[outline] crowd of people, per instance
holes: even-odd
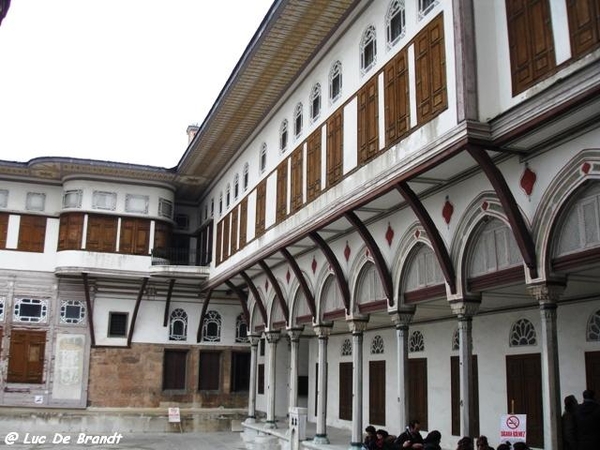
[[[594,390],[585,390],[583,393],[583,402],[579,404],[575,396],[571,395],[564,398],[564,411],[562,417],[563,450],[596,450],[600,449],[600,403],[596,402]]]

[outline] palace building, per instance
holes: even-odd
[[[39,408],[157,408],[170,403],[199,408],[243,408],[249,430],[285,429],[290,408],[303,408],[315,430],[312,445],[329,443],[328,428],[346,430],[346,445],[358,449],[367,424],[399,434],[411,419],[419,419],[422,430],[440,430],[443,448],[453,448],[460,436],[488,435],[493,446],[500,442],[500,416],[510,413],[527,414],[527,442],[536,449],[559,450],[562,398],[588,388],[600,393],[600,17],[599,0],[275,0],[203,123],[188,128],[190,140],[177,166],[170,169],[105,161],[44,157],[25,162],[0,161],[0,405]],[[289,448],[280,436],[264,448]]]

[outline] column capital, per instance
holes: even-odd
[[[411,323],[415,313],[416,308],[412,308],[400,309],[389,313],[392,321],[395,325],[396,329],[407,328]]]
[[[527,285],[527,292],[542,306],[556,303],[566,288],[566,284],[562,279],[557,281],[547,281],[545,282]]]
[[[451,309],[454,314],[458,316],[459,320],[472,318],[478,312],[481,302],[481,298],[462,298],[464,299],[454,300],[449,302]]]
[[[260,334],[249,334],[248,337],[250,341],[251,346],[258,346],[259,342],[260,342],[261,336]]]
[[[279,330],[272,330],[270,331],[265,331],[265,335],[268,343],[273,344],[277,343],[281,336],[281,334]]]
[[[301,327],[291,327],[286,329],[286,332],[291,342],[297,342],[299,339],[301,335],[304,328],[303,326]]]
[[[346,322],[348,325],[349,329],[352,334],[362,334],[367,328],[368,322],[370,317],[367,315],[355,315],[352,317],[347,319]]]
[[[313,323],[313,329],[316,335],[320,338],[328,338],[328,337],[331,333],[331,331],[333,327],[333,322],[321,322],[319,323]]]

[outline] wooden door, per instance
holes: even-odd
[[[593,352],[586,352],[585,355],[586,381],[586,389],[590,389],[597,393],[600,393],[600,351],[595,351]]]
[[[421,423],[421,428],[427,430],[428,426],[427,390],[427,358],[414,358],[409,360],[408,368],[409,370],[409,392],[408,396],[409,408],[409,416],[408,420],[417,420]]]
[[[386,367],[385,360],[379,361],[369,361],[369,423],[384,426],[386,425],[386,394],[385,390],[386,382]]]
[[[352,362],[339,362],[339,419],[344,420],[352,420],[352,408],[353,386],[353,366]]]

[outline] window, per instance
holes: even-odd
[[[124,218],[121,220],[120,243],[120,253],[139,255],[148,255],[149,251],[150,221],[146,219],[132,218]]]
[[[86,316],[86,307],[82,301],[72,300],[61,301],[60,318],[60,322],[64,324],[79,324],[83,323]]]
[[[521,265],[522,263],[522,257],[511,229],[505,223],[498,219],[493,219],[488,221],[482,229],[475,245],[469,268],[469,276],[476,276],[498,271],[504,269]]]
[[[410,100],[409,96],[408,53],[405,47],[397,53],[385,66],[384,71],[384,90],[385,112],[385,134],[387,147],[393,144],[409,133],[410,128]]]
[[[588,322],[587,329],[586,338],[587,336],[587,341],[600,341],[600,310],[592,314]],[[0,321],[2,316],[0,312]],[[1,298],[0,301],[4,301]]]
[[[115,211],[116,207],[117,194],[113,192],[95,191],[93,192],[92,207],[93,209],[97,209]]]
[[[277,168],[276,200],[276,222],[278,223],[282,221],[286,218],[287,214],[287,200],[288,170],[288,161],[286,158]]]
[[[219,215],[221,216],[223,212],[223,192],[220,192],[219,197]]]
[[[419,245],[414,255],[411,259],[406,282],[406,291],[411,291],[445,283],[444,278],[436,256],[432,249],[426,245]]]
[[[220,342],[220,337],[222,321],[221,316],[217,311],[212,310],[207,312],[204,319],[203,330],[203,342]]]
[[[149,202],[149,196],[145,195],[126,194],[125,209],[126,212],[141,214],[148,214]]]
[[[335,102],[339,98],[341,94],[342,84],[342,65],[340,61],[336,61],[331,68],[329,75],[329,93],[331,102]]]
[[[310,100],[310,117],[313,122],[318,118],[321,112],[321,85],[318,83],[313,86],[311,91]]]
[[[108,337],[127,337],[127,331],[128,313],[122,312],[109,312],[109,322]]]
[[[285,153],[288,143],[288,122],[287,120],[283,120],[280,127],[280,151],[281,153]]]
[[[0,189],[0,208],[7,208],[8,204],[8,199],[9,191],[5,189]]]
[[[117,225],[118,221],[117,217],[96,215],[88,215],[88,222],[86,242],[86,248],[88,251],[107,252],[116,252]]]
[[[424,345],[424,339],[423,334],[419,331],[414,331],[411,335],[409,341],[409,352],[421,352],[425,350]]]
[[[185,350],[181,350],[165,349],[163,363],[163,390],[181,390],[185,389],[186,385],[187,357],[188,352]]]
[[[321,192],[321,159],[322,152],[321,139],[321,130],[318,129],[310,135],[307,141],[307,178],[306,182],[307,188],[307,202],[310,202],[317,198]]]
[[[163,198],[159,198],[159,202],[158,211],[159,216],[171,219],[173,215],[173,203],[169,200]]]
[[[211,198],[210,205],[210,216],[213,217],[214,217],[214,198]]]
[[[299,137],[302,131],[303,127],[303,107],[302,103],[298,103],[295,108],[294,113],[294,135],[297,139]]]
[[[364,266],[360,273],[358,281],[358,287],[356,295],[356,300],[358,304],[365,304],[379,300],[386,299],[380,277],[375,268],[375,264],[368,262]]]
[[[384,342],[383,338],[379,335],[375,335],[371,343],[371,354],[383,354],[384,352]]]
[[[243,187],[244,191],[246,191],[248,187],[249,183],[249,164],[247,163],[244,164],[243,173]]]
[[[373,67],[376,61],[376,34],[374,26],[369,26],[363,34],[360,45],[360,64],[361,74],[364,74]]]
[[[63,193],[63,198],[62,205],[63,209],[70,208],[81,208],[83,190],[68,190]]]
[[[5,298],[4,297],[0,297],[0,321],[1,323],[4,319],[5,300]]]
[[[387,43],[389,47],[393,46],[404,34],[406,29],[405,6],[404,0],[395,0],[391,2],[386,15],[386,23]]]
[[[438,2],[440,0],[419,0],[419,19],[423,18],[426,15],[433,9]]]
[[[266,180],[262,180],[258,185],[256,191],[256,206],[255,229],[255,234],[258,238],[265,230],[266,216]]]
[[[44,211],[45,207],[45,203],[46,195],[45,193],[36,193],[28,192],[26,198],[26,210],[31,211]]]
[[[460,348],[460,344],[459,333],[458,328],[454,330],[452,341],[452,350],[454,351],[458,351]]]
[[[237,200],[239,196],[239,173],[236,173],[234,177],[234,199]]]
[[[257,393],[260,394],[264,394],[265,390],[265,366],[264,364],[260,364],[258,365],[257,384]]]
[[[84,213],[67,213],[65,214],[61,214],[60,219],[59,231],[58,248],[57,246],[58,251],[69,250],[81,250],[84,218]]]
[[[511,347],[528,346],[533,346],[537,344],[536,335],[535,329],[533,325],[529,320],[525,319],[520,319],[514,323],[511,329],[510,336],[510,341],[509,343]]]
[[[259,156],[259,170],[260,174],[264,173],[266,169],[267,163],[267,147],[265,142],[261,146]]]
[[[44,252],[44,248],[46,227],[46,217],[29,215],[22,215],[20,218],[20,224],[18,242],[18,250],[32,252]]]
[[[169,327],[169,340],[176,341],[183,341],[187,340],[187,332],[188,316],[186,312],[182,308],[178,308],[173,310],[170,316]]]
[[[561,256],[593,248],[600,246],[600,183],[595,183],[585,190],[563,216],[561,220],[562,224],[554,256]]]
[[[227,183],[226,190],[226,208],[228,208],[230,207],[231,199],[231,187],[230,183]]]
[[[204,391],[210,390],[211,391],[215,391],[219,390],[220,386],[221,352],[202,351],[200,352],[199,371],[199,390]]]
[[[8,367],[7,381],[13,383],[26,383],[41,384],[43,381],[43,372],[45,355],[46,331],[13,330],[11,336],[10,343]]]
[[[245,352],[233,351],[231,355],[231,392],[246,392],[249,390],[250,380],[250,368],[251,356],[249,352]]]
[[[26,298],[20,298],[15,301],[13,317],[13,320],[17,322],[32,323],[38,323],[45,322],[47,317],[47,300]]]
[[[247,343],[249,341],[247,333],[247,324],[244,318],[243,314],[239,314],[236,320],[236,333],[235,342]]]
[[[352,345],[351,340],[347,338],[342,342],[341,349],[341,356],[352,356]]]
[[[379,148],[379,137],[378,82],[378,77],[373,77],[358,91],[358,163],[361,165],[368,162],[378,155]]]

